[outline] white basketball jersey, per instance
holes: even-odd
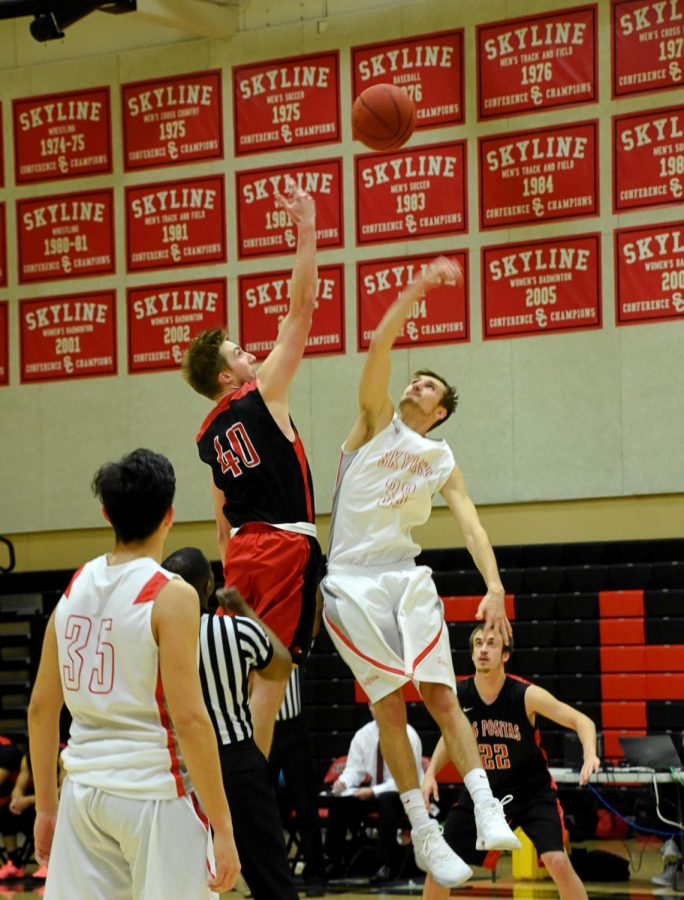
[[[147,557],[110,567],[105,555],[86,563],[75,575],[56,608],[55,623],[63,691],[66,704],[73,718],[68,745],[62,755],[66,772],[72,781],[122,796],[143,799],[170,799],[187,793],[186,776],[164,699],[159,668],[159,650],[152,633],[151,618],[155,597],[173,575]]]
[[[455,461],[451,450],[444,440],[428,439],[407,426],[395,415],[389,425],[358,450],[348,453],[343,451],[334,499],[328,557],[329,569],[333,566],[382,566],[412,561],[422,548],[412,538],[411,529],[426,522],[431,512],[432,496],[442,488],[455,466]]]

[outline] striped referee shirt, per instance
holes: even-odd
[[[292,719],[300,715],[302,711],[301,691],[300,680],[300,671],[298,666],[294,666],[288,681],[284,698],[280,708],[276,717],[276,721],[283,721]]]

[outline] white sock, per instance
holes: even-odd
[[[417,788],[400,793],[400,798],[407,816],[411,824],[412,829],[416,830],[430,824],[430,820],[429,815],[425,807],[424,799],[420,790]]]
[[[469,792],[475,806],[477,806],[493,797],[486,773],[483,768],[474,768],[466,774],[463,780],[466,787]]]

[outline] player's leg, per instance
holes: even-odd
[[[574,869],[570,859],[565,851],[552,851],[541,854],[541,858],[548,872],[558,888],[560,900],[587,900],[587,891]]]
[[[475,850],[475,825],[471,807],[465,808],[455,805],[449,810],[443,825],[443,837],[453,851],[463,857],[466,862],[473,864],[483,864],[486,854]],[[425,878],[422,900],[446,900],[450,895],[450,889],[439,885],[429,873]]]

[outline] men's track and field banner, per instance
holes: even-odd
[[[110,92],[108,86],[84,90],[13,100],[15,179],[17,184],[23,184],[108,173],[112,171]]]
[[[127,268],[128,272],[223,262],[226,260],[226,227],[224,189],[224,177],[220,175],[142,185],[126,188],[125,195],[126,219],[126,250]]]
[[[467,251],[453,250],[442,254],[459,261],[464,273],[464,286],[442,285],[429,291],[427,295],[416,300],[398,337],[394,343],[394,347],[413,347],[433,344],[464,343],[469,341],[469,328]],[[400,293],[434,261],[434,255],[363,261],[357,265],[357,349],[361,351],[368,349],[376,328],[387,309]]]
[[[483,319],[483,335],[484,339],[516,337],[597,328],[601,326],[601,286],[600,234],[589,234],[553,239],[486,247],[482,249]]]
[[[24,383],[60,380],[90,376],[114,375],[117,371],[116,344],[116,291],[96,291],[87,293],[19,300],[20,357],[20,381]]]
[[[239,155],[340,141],[339,54],[334,51],[233,67],[233,87],[235,154]]]
[[[399,240],[415,237],[460,233],[467,231],[467,200],[466,141],[462,140],[384,153],[374,153],[355,156],[356,240],[358,245]]]
[[[124,170],[133,170],[223,158],[222,98],[220,69],[122,85],[122,100],[124,159]]]
[[[7,242],[6,219],[6,207],[4,203],[0,202],[0,287],[6,286],[8,282],[7,263]]]
[[[684,106],[657,109],[613,117],[613,212],[672,204],[680,207],[684,197]]]
[[[243,349],[261,359],[265,358],[275,345],[280,324],[290,307],[290,271],[238,276],[240,328],[240,342]],[[304,356],[345,353],[344,311],[344,270],[342,265],[319,265],[316,301],[312,325],[306,345]]]
[[[9,382],[9,333],[8,310],[8,305],[7,301],[0,301],[0,386],[6,386]]]
[[[614,98],[644,93],[684,87],[684,0],[613,0],[611,9],[612,71],[612,94]]]
[[[478,119],[483,120],[592,102],[598,100],[596,5],[589,5],[486,24],[477,26]]]
[[[296,229],[292,226],[286,211],[276,206],[276,194],[286,194],[285,182],[288,175],[304,190],[311,194],[316,202],[316,232],[318,249],[343,246],[343,220],[342,159],[336,158],[320,161],[309,161],[282,166],[236,172],[236,192],[238,211],[238,258],[246,258],[294,252],[296,248]]]
[[[480,230],[599,214],[598,165],[598,121],[594,120],[578,123],[479,138]]]
[[[465,114],[463,95],[464,74],[463,41],[463,29],[436,33],[366,45],[352,48],[352,100],[369,86],[381,83],[390,83],[405,89],[416,105],[416,129],[464,123]]]
[[[616,321],[618,325],[625,325],[673,319],[684,319],[684,220],[672,223],[615,230],[615,247]]]
[[[46,196],[17,201],[18,263],[19,283],[27,283],[108,274],[115,272],[113,205],[113,190],[105,190]]]
[[[227,291],[225,278],[217,278],[168,284],[129,288],[127,294],[128,373],[178,369],[187,346],[196,335],[206,329],[227,327]]]

